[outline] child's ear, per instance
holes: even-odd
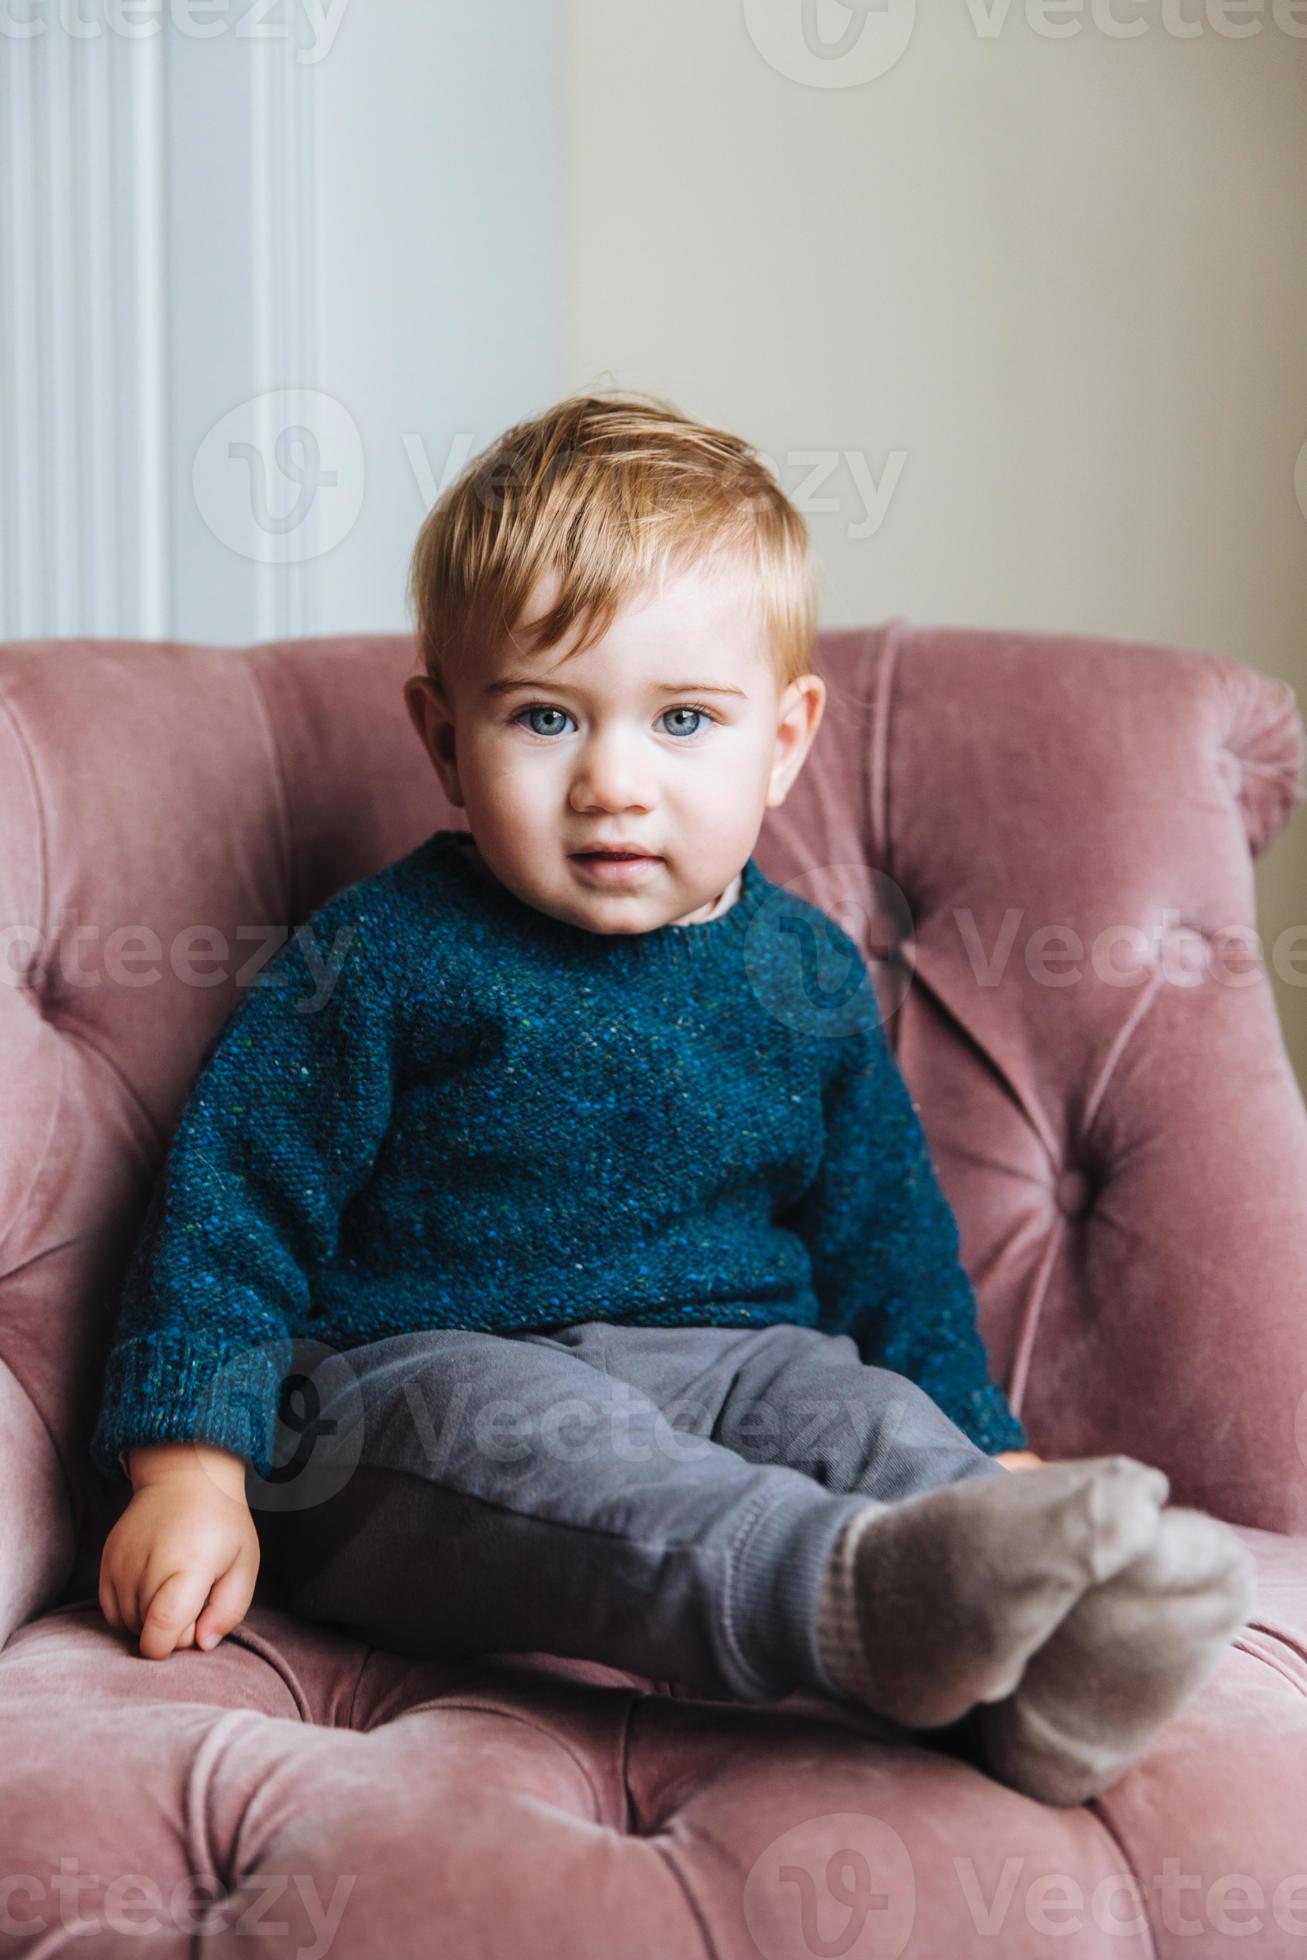
[[[442,691],[438,684],[426,675],[411,676],[404,684],[404,696],[409,715],[415,729],[433,761],[437,763],[437,750],[441,729],[452,720]]]
[[[464,804],[458,781],[453,718],[440,685],[426,675],[411,676],[404,684],[404,697],[409,716],[437,773],[448,800],[460,808]]]
[[[433,684],[426,675],[410,677],[404,684],[404,697],[407,710],[417,733],[426,743],[426,699],[434,696]]]
[[[778,705],[778,721],[774,759],[767,801],[769,808],[783,803],[805,760],[823,716],[827,692],[825,683],[816,673],[807,673],[790,682],[783,692]]]

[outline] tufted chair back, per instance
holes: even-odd
[[[1064,636],[906,626],[823,634],[816,658],[830,697],[811,757],[784,807],[769,812],[755,853],[762,870],[840,918],[874,967],[891,1037],[956,1212],[992,1361],[1038,1452],[1055,1458],[1125,1449],[1165,1468],[1176,1500],[1274,1531],[1307,1531],[1307,1322],[1300,1276],[1307,1235],[1307,1126],[1255,938],[1251,857],[1272,842],[1303,793],[1303,727],[1289,686],[1207,653]],[[440,825],[460,826],[410,726],[400,688],[417,663],[411,637],[381,634],[226,648],[156,643],[26,642],[0,647],[0,1077],[0,1467],[9,1504],[0,1561],[0,1639],[78,1586],[94,1591],[101,1543],[118,1505],[87,1456],[125,1256],[204,1047],[262,961],[332,892],[395,859]]]

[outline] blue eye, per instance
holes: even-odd
[[[564,711],[555,707],[542,704],[536,704],[522,710],[513,717],[514,721],[520,721],[523,716],[556,716],[571,720]],[[544,731],[533,727],[531,732],[538,734],[550,734],[559,732],[555,730]]]
[[[704,711],[688,705],[665,710],[665,716],[687,715],[695,718],[696,724],[704,720]],[[679,731],[670,731],[690,735],[696,735],[699,731],[697,725],[694,729]]]
[[[693,717],[694,727],[668,730],[682,740],[692,739],[701,733],[700,723],[710,723],[716,719],[707,709],[692,704],[683,704],[664,711],[660,719],[678,716]],[[557,706],[536,702],[517,711],[509,718],[513,724],[520,724],[528,717],[553,717],[563,721],[571,721],[572,717]],[[545,739],[562,732],[556,725],[548,728],[540,728],[533,719],[526,723],[532,733]]]

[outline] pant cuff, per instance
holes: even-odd
[[[747,1699],[770,1702],[800,1688],[835,1697],[841,1693],[822,1663],[819,1647],[819,1606],[827,1567],[846,1522],[870,1504],[866,1494],[837,1494],[796,1475],[796,1487],[785,1489],[758,1517],[735,1550],[725,1590],[727,1633],[746,1680]]]

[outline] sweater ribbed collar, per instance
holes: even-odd
[[[731,906],[711,919],[684,925],[667,924],[642,933],[597,933],[543,911],[521,899],[488,870],[479,868],[466,847],[473,841],[469,831],[439,829],[428,839],[424,851],[451,899],[472,914],[495,919],[520,936],[580,960],[642,965],[664,962],[678,965],[708,963],[738,948],[772,886],[751,856],[740,870],[740,891]]]

